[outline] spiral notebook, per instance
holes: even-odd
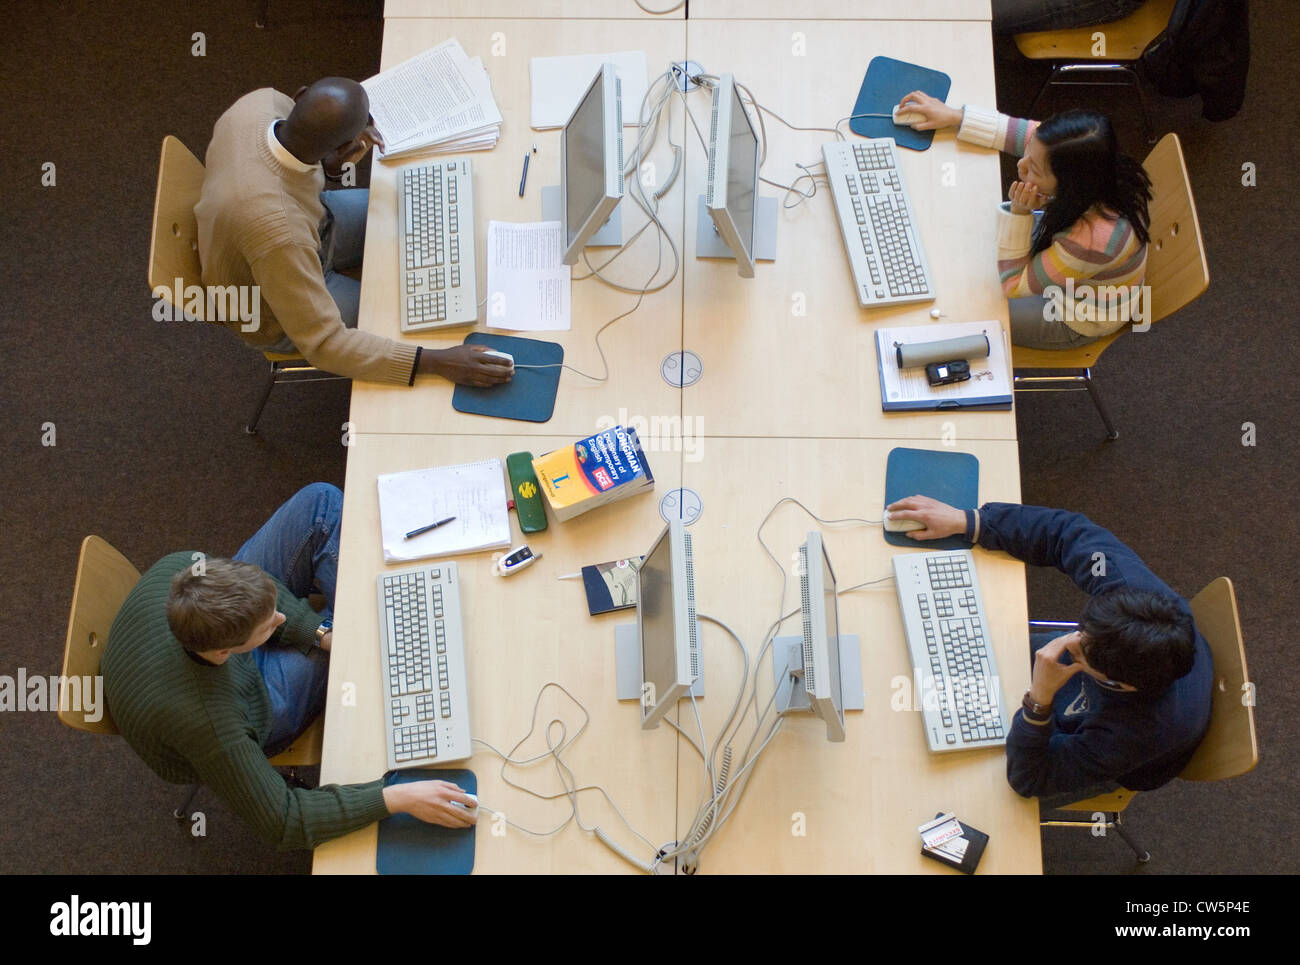
[[[492,459],[479,462],[417,470],[377,476],[384,560],[390,563],[509,547],[511,534],[504,469],[500,459]],[[406,533],[453,516],[453,521],[410,539],[405,538]]]

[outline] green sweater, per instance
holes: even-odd
[[[178,552],[163,558],[143,575],[113,621],[101,667],[109,713],[128,743],[159,776],[172,783],[202,783],[210,787],[263,837],[281,849],[309,848],[389,816],[382,797],[382,780],[360,785],[329,785],[315,789],[291,788],[269,764],[262,746],[271,729],[271,704],[253,653],[234,654],[221,666],[203,665],[187,655],[168,627],[164,608],[173,575],[194,562],[192,552]],[[264,646],[295,647],[305,652],[311,649],[321,617],[277,581],[279,610],[288,618]]]

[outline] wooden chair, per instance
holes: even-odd
[[[1253,687],[1250,683],[1234,589],[1229,577],[1220,577],[1203,588],[1189,603],[1196,625],[1210,647],[1214,668],[1214,685],[1209,726],[1206,735],[1179,776],[1183,780],[1219,781],[1249,773],[1257,764],[1259,757],[1253,710],[1254,700]],[[1040,822],[1043,827],[1107,828],[1115,830],[1132,849],[1140,863],[1150,860],[1150,852],[1138,844],[1121,823],[1121,815],[1137,792],[1121,788],[1053,810],[1104,815],[1105,822],[1048,820]],[[1077,624],[1030,622],[1031,629],[1071,631]]]
[[[123,555],[102,538],[90,534],[83,540],[77,568],[65,647],[62,673],[65,681],[72,677],[97,677],[109,642],[109,630],[120,608],[142,575]],[[274,767],[290,769],[290,780],[296,780],[294,768],[318,765],[322,757],[323,714],[284,751],[268,760]],[[88,721],[81,710],[75,707],[66,690],[60,694],[58,717],[65,724],[76,729],[98,734],[115,735],[119,732],[106,706],[99,721]],[[194,784],[181,808],[173,813],[181,820],[188,815],[188,807],[199,787]]]
[[[163,138],[151,234],[148,280],[151,290],[170,303],[174,302],[172,295],[179,279],[182,293],[188,285],[201,285],[201,267],[198,252],[198,231],[194,208],[200,198],[204,177],[204,166],[177,137],[169,135]],[[261,394],[244,431],[254,434],[262,412],[276,383],[336,380],[341,377],[321,373],[299,354],[263,352],[271,366]],[[184,306],[171,304],[174,311],[196,320],[203,320],[203,313],[193,314],[184,311]]]
[[[1204,245],[1186,165],[1177,134],[1166,134],[1143,162],[1152,184],[1146,275],[1144,281],[1150,296],[1148,322],[1153,324],[1179,310],[1208,289],[1209,275]],[[1107,440],[1115,440],[1119,434],[1093,380],[1091,371],[1107,348],[1128,329],[1124,327],[1111,335],[1078,348],[1056,351],[1012,346],[1013,384],[1017,392],[1087,390],[1107,428]],[[1055,370],[1058,374],[1035,376],[1021,375],[1022,370]]]
[[[1145,4],[1128,16],[1116,21],[1093,26],[1059,30],[1021,33],[1014,38],[1017,47],[1028,60],[1052,60],[1051,72],[1040,88],[1028,114],[1035,117],[1038,103],[1049,86],[1132,86],[1138,94],[1144,128],[1148,143],[1155,142],[1141,79],[1134,67],[1147,47],[1168,25],[1177,0],[1148,0]],[[1095,54],[1095,34],[1102,34],[1105,49]]]

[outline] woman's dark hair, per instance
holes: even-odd
[[[1195,637],[1192,617],[1186,606],[1170,596],[1124,587],[1091,597],[1085,605],[1079,624],[1083,654],[1089,665],[1114,681],[1130,684],[1142,692],[1159,693],[1192,669],[1195,657]]]
[[[1119,152],[1117,140],[1108,117],[1097,112],[1077,109],[1057,114],[1040,124],[1033,135],[1045,146],[1049,167],[1057,182],[1057,193],[1045,208],[1043,217],[1034,234],[1031,254],[1035,255],[1049,248],[1056,233],[1067,231],[1094,205],[1101,205],[1128,219],[1140,243],[1148,243],[1150,180],[1142,166],[1134,159]]]

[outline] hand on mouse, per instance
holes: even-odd
[[[425,822],[453,828],[469,827],[477,823],[477,802],[457,785],[440,779],[391,785],[383,789],[384,802],[390,813],[408,813]],[[464,808],[456,806],[453,801],[463,804]]]
[[[911,519],[924,523],[926,528],[906,533],[909,538],[920,540],[930,540],[966,533],[966,513],[930,497],[916,495],[899,500],[886,507],[894,519]]]
[[[921,91],[913,91],[902,98],[898,104],[900,111],[905,110],[915,111],[924,115],[923,119],[909,126],[920,131],[935,130],[960,125],[962,118],[962,111],[947,105],[942,101]]]
[[[510,381],[513,375],[513,368],[508,361],[497,356],[486,355],[488,347],[481,345],[460,345],[449,349],[437,350],[425,348],[420,359],[420,371],[440,375],[455,383],[478,387],[487,387]]]

